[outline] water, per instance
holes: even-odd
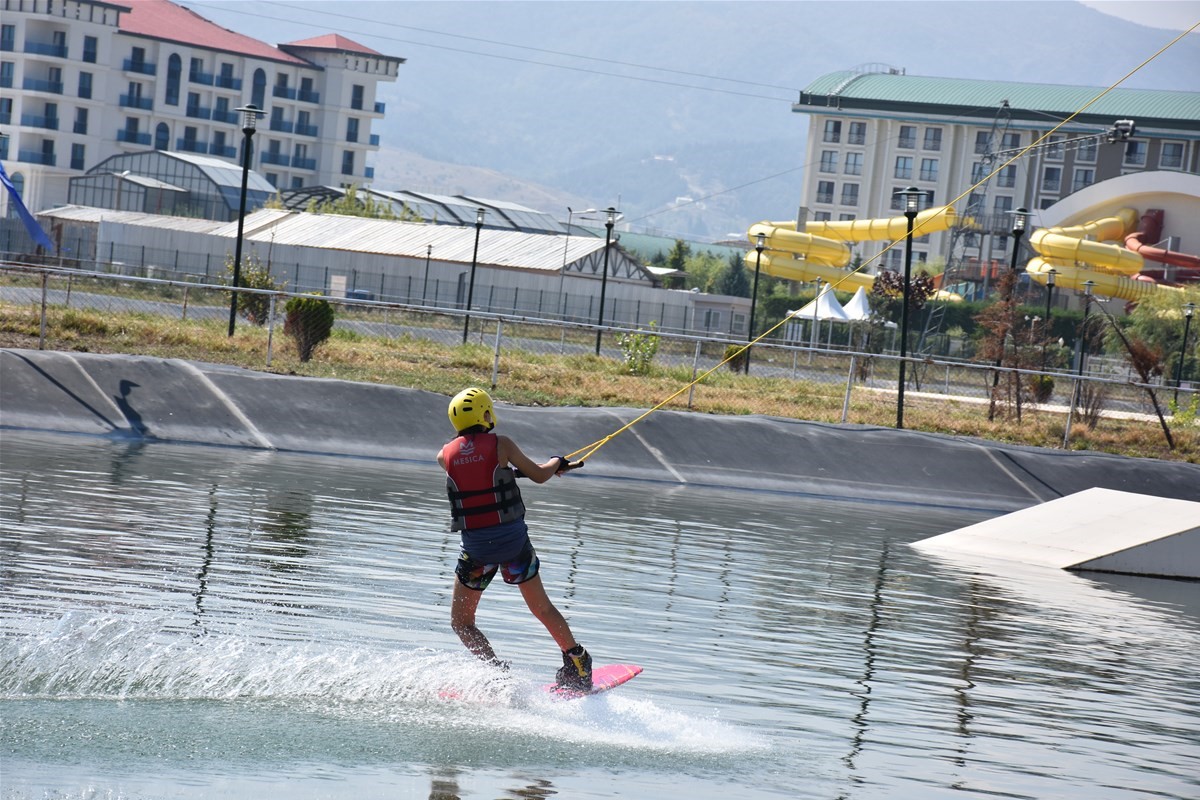
[[[514,683],[499,683],[464,652],[446,623],[456,540],[449,532],[440,474],[435,466],[166,445],[132,446],[90,439],[3,432],[0,464],[0,798],[614,798],[932,798],[1194,798],[1200,795],[1200,721],[1197,716],[1200,603],[1196,584],[1021,570],[1006,579],[926,559],[905,544],[980,520],[979,515],[908,505],[833,504],[765,493],[725,492],[573,476],[524,489],[547,588],[597,660],[642,663],[646,673],[610,694],[556,703],[530,688],[548,679],[559,662],[555,647],[510,587],[495,583],[481,605],[480,622],[502,657],[513,660]],[[446,685],[463,693],[462,701],[438,696]]]

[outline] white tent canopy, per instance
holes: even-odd
[[[857,290],[852,298],[843,308],[844,312],[851,321],[865,321],[870,319],[872,313],[865,289],[860,286]]]
[[[827,284],[814,300],[810,302],[800,309],[787,312],[790,318],[809,320],[848,322],[852,321]]]

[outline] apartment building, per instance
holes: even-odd
[[[335,33],[273,46],[219,26],[168,0],[127,0],[122,4],[95,0],[0,0],[0,157],[32,211],[67,203],[68,181],[112,156],[150,150],[172,151],[216,157],[240,166],[243,132],[238,108],[251,103],[266,112],[255,133],[253,167],[279,190],[324,184],[365,184],[374,177],[368,160],[380,145],[371,123],[384,117],[385,105],[375,99],[378,83],[395,80],[405,59],[384,55]],[[0,211],[8,213],[6,195]]]
[[[792,110],[810,117],[802,207],[812,220],[867,219],[898,216],[903,208],[895,193],[911,185],[926,192],[928,206],[954,202],[959,215],[971,215],[983,235],[956,236],[953,230],[921,237],[914,244],[914,263],[949,258],[952,239],[967,247],[961,257],[986,261],[1006,253],[1014,208],[1023,207],[1035,212],[1046,209],[1073,193],[1107,179],[1136,172],[1200,172],[1200,92],[1115,89],[1075,116],[1104,89],[1100,88],[912,76],[892,68],[875,71],[841,71],[822,76],[805,88]],[[901,268],[904,249],[892,247],[873,268]],[[862,259],[875,258],[888,243],[868,241],[857,246]],[[1070,116],[1071,120],[1030,150],[1021,152]],[[998,168],[996,174],[972,191],[974,185]]]

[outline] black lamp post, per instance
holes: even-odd
[[[603,260],[603,266],[600,297],[599,302],[598,328],[596,338],[595,353],[598,357],[600,353],[603,330],[606,287],[609,263],[609,255],[612,233],[617,213],[614,208],[610,207],[606,209],[606,239]]]
[[[422,297],[421,301],[423,305],[426,303],[427,288],[432,250],[434,245],[428,243],[427,248],[427,253],[425,261],[425,265],[422,289]]]
[[[756,255],[755,270],[753,283],[749,318],[748,339],[753,342],[755,335],[755,326],[756,306],[762,254],[765,247],[766,234],[762,232],[758,233],[755,247]],[[751,350],[748,344],[745,354],[744,365],[744,371],[748,376],[750,369],[750,362]]]
[[[1179,358],[1176,371],[1174,400],[1177,408],[1178,404],[1178,391],[1182,380],[1183,366],[1186,359],[1190,325],[1196,305],[1195,303],[1190,302],[1184,305],[1184,311],[1185,323]]]
[[[1085,358],[1088,345],[1088,333],[1087,329],[1090,307],[1090,303],[1095,282],[1090,280],[1083,282],[1084,292],[1084,306],[1079,338],[1080,339],[1079,356],[1077,367],[1077,376],[1082,377],[1084,373],[1085,363]]]
[[[463,334],[463,344],[466,344],[469,333],[470,315],[473,299],[473,291],[476,272],[480,234],[486,212],[485,208],[477,208],[474,245],[466,304],[466,311]]]
[[[914,221],[918,213],[919,202],[925,193],[915,187],[909,187],[895,194],[902,196],[904,203],[904,212],[907,222],[904,268],[903,299],[901,322],[901,334],[896,427],[903,430],[904,396],[906,377],[906,367],[908,336],[910,295],[911,291],[911,269]]]
[[[242,159],[242,174],[239,211],[234,260],[230,311],[228,329],[228,336],[233,337],[235,330],[238,295],[236,290],[239,284],[242,261],[242,253],[244,222],[246,208],[248,177],[252,160],[252,138],[256,130],[258,118],[266,113],[255,105],[251,104],[235,110],[242,114],[242,130],[244,135]]]
[[[1044,338],[1042,350],[1042,360],[1041,371],[1046,372],[1047,354],[1047,346],[1051,329],[1051,308],[1053,291],[1055,286],[1055,282],[1056,270],[1051,269],[1046,272],[1046,310],[1044,320],[1044,329],[1043,334]]]

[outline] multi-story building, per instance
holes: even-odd
[[[894,68],[879,72],[842,71],[822,76],[805,88],[792,111],[810,115],[802,206],[813,220],[869,219],[898,216],[903,207],[896,192],[911,186],[926,192],[929,206],[954,202],[960,216],[970,216],[983,234],[960,237],[965,257],[986,262],[1005,253],[1014,209],[1044,210],[1077,191],[1113,177],[1152,170],[1200,173],[1200,92],[1114,89],[1096,101],[1100,88],[912,76]],[[955,230],[922,236],[914,245],[914,262],[950,258]],[[857,254],[865,260],[876,258],[889,242],[863,242]],[[898,268],[904,248],[891,248],[874,267]],[[1021,152],[1066,119],[1070,119],[1036,147]],[[971,189],[997,169],[992,178]]]
[[[403,59],[384,55],[334,33],[276,47],[223,28],[168,0],[128,0],[124,4],[91,0],[0,0],[0,157],[31,210],[67,203],[69,181],[110,156],[154,149],[213,155],[239,166],[243,133],[237,108],[252,104],[266,111],[254,139],[254,168],[279,190],[317,184],[364,184],[374,177],[367,157],[379,148],[379,137],[371,132],[372,121],[383,118],[384,104],[375,100],[378,82],[395,80]]]

